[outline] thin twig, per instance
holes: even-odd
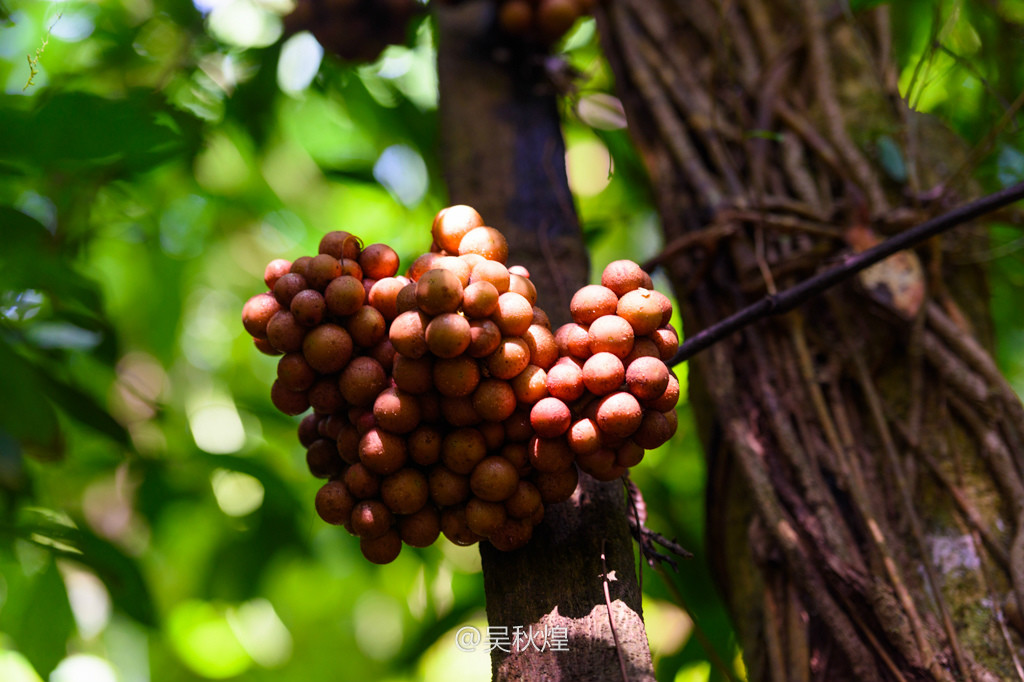
[[[934,236],[1006,205],[1024,198],[1024,181],[960,206],[891,238],[859,254],[847,257],[844,263],[814,276],[774,296],[767,296],[693,336],[684,342],[668,364],[675,365],[685,361],[723,338],[764,318],[789,311],[833,286],[897,252],[918,244]]]
[[[607,539],[602,538],[602,542],[601,557],[603,572],[602,576],[603,588],[608,614],[609,623],[615,646],[623,682],[628,682],[628,676],[625,662],[614,621],[609,586],[610,582],[606,560],[606,551]]]

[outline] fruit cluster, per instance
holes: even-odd
[[[679,341],[668,322],[672,306],[635,262],[617,261],[604,270],[601,285],[585,286],[571,299],[573,320],[552,333],[546,313],[536,306],[536,290],[525,268],[506,265],[508,246],[504,236],[467,205],[442,209],[431,228],[435,245],[399,277],[399,256],[385,244],[362,245],[357,237],[341,230],[324,235],[317,256],[270,262],[263,277],[269,291],[250,298],[243,308],[243,323],[261,352],[281,356],[270,398],[280,411],[293,416],[314,409],[298,426],[311,474],[328,480],[315,497],[319,516],[359,536],[362,553],[372,562],[387,563],[397,556],[403,543],[425,548],[443,534],[455,544],[467,545],[486,539],[503,551],[526,545],[547,504],[568,500],[578,481],[578,468],[603,481],[616,479],[674,433],[679,384],[663,362],[675,353]]]
[[[423,11],[423,5],[415,0],[297,0],[295,7],[285,18],[285,30],[290,34],[306,29],[314,35],[325,50],[349,61],[366,62],[374,61],[389,44],[405,44],[408,24],[416,14]]]
[[[500,28],[509,35],[526,40],[548,44],[552,44],[568,32],[578,19],[591,13],[597,0],[499,0],[498,19]]]

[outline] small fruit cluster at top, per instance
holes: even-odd
[[[614,480],[674,434],[679,384],[664,362],[674,354],[679,340],[669,323],[670,300],[652,289],[650,278],[634,262],[618,261],[605,268],[601,285],[584,286],[571,300],[573,320],[553,333],[525,267],[506,265],[509,244],[469,206],[453,206],[439,212],[432,226],[434,245],[399,276],[399,256],[384,243],[365,246],[352,234],[338,230],[323,236],[317,256],[270,262],[263,276],[269,291],[250,298],[243,308],[243,323],[261,352],[281,356],[271,394],[272,403],[285,414],[298,415],[313,407],[297,428],[312,475],[329,480],[317,493],[315,507],[321,518],[358,536],[363,554],[377,564],[394,560],[403,545],[429,547],[442,533],[455,544],[468,545],[485,539],[506,552],[527,544],[547,505],[569,499],[576,487],[580,469],[601,480]]]
[[[285,30],[289,35],[304,30],[310,31],[326,51],[349,61],[364,62],[374,61],[388,45],[406,43],[409,21],[425,8],[416,0],[297,0],[294,9],[284,18]]]
[[[499,0],[498,17],[499,27],[508,35],[525,40],[549,45],[556,42],[569,31],[578,19],[590,14],[597,0]]]

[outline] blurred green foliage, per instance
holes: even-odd
[[[280,39],[285,2],[246,0],[69,0],[60,3],[6,0],[0,10],[0,526],[0,679],[83,682],[215,679],[274,680],[479,680],[489,676],[487,652],[463,653],[456,649],[453,631],[463,624],[485,625],[477,551],[440,542],[379,569],[364,562],[353,539],[317,519],[311,502],[319,484],[306,471],[293,420],[273,411],[268,396],[276,360],[258,354],[240,327],[240,305],[261,287],[263,265],[272,258],[313,253],[322,232],[339,227],[396,247],[405,264],[428,247],[430,218],[446,201],[437,158],[436,84],[431,28],[427,21],[411,27],[409,46],[390,48],[376,64],[357,67],[324,61],[311,35]],[[915,2],[894,4],[906,93],[921,108],[941,115],[972,143],[982,139],[1022,85],[1022,72],[1002,59],[1024,22],[1024,3]],[[661,239],[642,169],[631,148],[589,20],[565,43],[570,61],[587,76],[564,105],[571,177],[596,271],[616,257],[642,260],[658,251]],[[645,610],[660,680],[719,680],[692,631],[694,618],[725,661],[738,655],[707,565],[699,559],[684,563],[672,587],[645,570]],[[647,497],[652,526],[704,557],[704,467],[688,406],[681,404],[678,436],[651,454],[633,475]],[[1018,386],[1024,385],[1023,329],[1010,304],[1023,278],[1019,232],[1006,226],[993,232],[994,293],[1004,365]],[[1024,177],[1024,154],[1015,125],[1003,132],[980,166],[981,180],[991,187]]]

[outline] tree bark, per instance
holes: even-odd
[[[991,339],[984,278],[974,266],[955,266],[958,253],[983,247],[983,232],[966,226],[914,252],[901,252],[837,291],[781,317],[752,326],[694,358],[689,367],[690,397],[707,449],[709,558],[726,594],[751,680],[1021,680],[1024,584],[1024,410],[987,352]],[[958,197],[942,181],[955,175],[961,155],[950,134],[907,110],[897,90],[885,7],[851,18],[818,0],[697,0],[693,2],[606,0],[599,15],[600,31],[635,140],[650,174],[668,245],[658,262],[672,278],[690,335],[765,295],[802,280],[846,253],[932,216]]]
[[[564,149],[554,91],[544,88],[539,55],[518,52],[501,44],[494,32],[494,3],[474,1],[437,8],[442,155],[452,203],[472,204],[489,223],[502,230],[510,242],[510,262],[526,265],[538,290],[538,304],[549,314],[553,327],[569,320],[569,302],[573,293],[588,281],[588,261],[566,177]],[[623,668],[631,681],[655,679],[644,626],[622,483],[599,483],[583,473],[572,500],[548,507],[528,546],[514,552],[500,552],[487,543],[481,545],[489,627],[538,632],[555,627],[567,627],[568,641],[564,651],[492,649],[492,671],[495,680],[621,680]],[[611,598],[605,597],[605,576]]]

